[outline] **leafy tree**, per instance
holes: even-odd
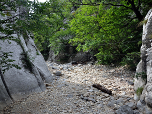
[[[125,55],[130,55],[129,53],[135,52],[139,52],[140,47],[141,46],[137,43],[141,41],[142,27],[138,26],[139,22],[143,20],[143,18],[149,9],[149,3],[148,1],[138,0],[122,0],[118,2],[119,1],[105,0],[101,0],[97,1],[93,0],[84,0],[80,3],[81,2],[75,2],[71,0],[68,1],[71,1],[73,5],[74,4],[75,4],[80,6],[75,13],[74,17],[70,22],[71,30],[74,31],[74,32],[76,36],[72,39],[69,41],[75,45],[78,45],[77,49],[79,50],[96,52],[96,56],[101,63],[104,64],[108,64],[112,63],[121,62]],[[139,59],[138,57],[134,59]]]
[[[49,1],[44,3],[34,2],[32,6],[32,12],[31,12],[29,17],[30,23],[28,29],[29,27],[31,32],[32,31],[34,35],[34,38],[36,45],[43,55],[45,59],[46,60],[47,60],[49,53],[50,47],[56,54],[60,52],[59,51],[64,49],[66,44],[68,44],[68,40],[71,33],[69,30],[69,26],[67,24],[69,18],[71,18],[71,15],[69,14],[71,6],[67,4],[67,2],[63,0],[51,0]]]

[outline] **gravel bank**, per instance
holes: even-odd
[[[74,66],[70,64],[64,64],[60,65],[53,63],[47,62],[48,68],[52,72],[54,81],[50,84],[46,84],[47,88],[45,92],[37,94],[32,94],[27,98],[20,101],[14,103],[10,105],[5,108],[3,114],[115,114],[115,113],[119,114],[119,112],[123,112],[123,106],[128,107],[127,111],[128,110],[136,114],[142,114],[146,110],[150,111],[146,108],[142,109],[137,107],[136,103],[133,99],[134,92],[133,87],[133,77],[135,72],[129,71],[124,67],[118,67],[116,68],[112,67],[108,67],[101,65],[97,66],[89,64],[87,65],[83,65],[79,64]],[[103,86],[112,91],[113,95],[112,96],[101,91],[91,86],[95,83],[97,83]]]

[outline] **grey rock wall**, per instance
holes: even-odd
[[[19,34],[16,32],[10,35],[12,36],[20,41],[20,44],[15,41],[7,39],[3,40],[0,39],[0,56],[3,53],[13,52],[10,54],[13,56],[9,56],[8,59],[16,60],[12,63],[19,66],[22,69],[17,69],[13,67],[3,73],[2,70],[4,69],[4,65],[0,64],[0,109],[1,111],[4,107],[12,102],[26,97],[32,93],[36,93],[45,91],[46,88],[44,83],[51,83],[52,81],[52,76],[49,70],[48,69],[44,59],[42,55],[39,51],[35,45],[33,40],[30,36],[28,32],[24,31],[26,35]],[[25,11],[26,13],[26,8],[20,7],[19,9],[17,6],[17,11],[10,11],[12,15],[13,16],[5,16],[5,17],[0,15],[0,19],[3,20],[10,19],[13,17],[17,18],[16,19],[20,17],[19,14],[24,14]],[[3,33],[0,32],[0,36],[8,36]],[[1,25],[5,28],[5,24]],[[31,67],[27,67],[30,63]],[[0,62],[3,61],[0,57]],[[29,63],[26,61],[25,60],[29,60]],[[22,16],[22,19],[24,19],[24,16]],[[6,65],[10,62],[6,63],[4,64]]]
[[[138,92],[139,88],[143,88],[142,94],[139,97],[140,101],[145,104],[152,108],[152,9],[150,9],[145,18],[143,22],[144,22],[143,29],[142,41],[141,52],[141,60],[137,66],[136,73],[136,74],[144,72],[147,76],[147,78],[145,79],[141,77],[140,76],[137,80],[137,78],[135,78],[135,83],[134,88],[137,94],[137,90]],[[137,98],[136,100],[138,100]],[[136,94],[135,95],[136,97]]]
[[[21,35],[19,38],[21,41],[23,45],[23,47],[26,51],[28,55],[32,65],[32,70],[25,68],[25,64],[22,59],[23,57],[24,59],[24,55],[22,55],[23,51],[22,47],[14,41],[9,41],[12,43],[10,44],[6,41],[4,41],[4,42],[0,40],[1,51],[6,52],[13,52],[12,55],[13,56],[8,58],[16,61],[12,62],[22,68],[21,69],[11,68],[4,73],[5,74],[0,73],[1,76],[0,81],[0,88],[1,86],[0,93],[0,109],[1,109],[11,102],[14,101],[18,100],[25,97],[34,92],[41,92],[45,91],[46,87],[45,88],[44,82],[47,83],[51,83],[52,81],[52,76],[49,70],[48,69],[43,57],[36,47],[33,40],[29,36],[28,41],[25,41],[23,37]]]

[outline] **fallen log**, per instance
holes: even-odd
[[[101,90],[101,91],[110,95],[112,95],[112,91],[110,90],[109,90],[103,86],[99,84],[94,84],[92,86],[95,88],[99,89],[97,90]]]

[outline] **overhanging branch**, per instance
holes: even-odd
[[[73,2],[70,0],[68,1],[72,3],[72,4],[79,5],[87,5],[94,6],[98,6],[102,4],[104,5],[108,5],[120,7],[124,7],[128,9],[131,9],[132,11],[132,8],[126,6],[121,4],[117,4],[107,3],[91,3],[93,2],[89,3],[81,3],[83,2],[79,3]]]

